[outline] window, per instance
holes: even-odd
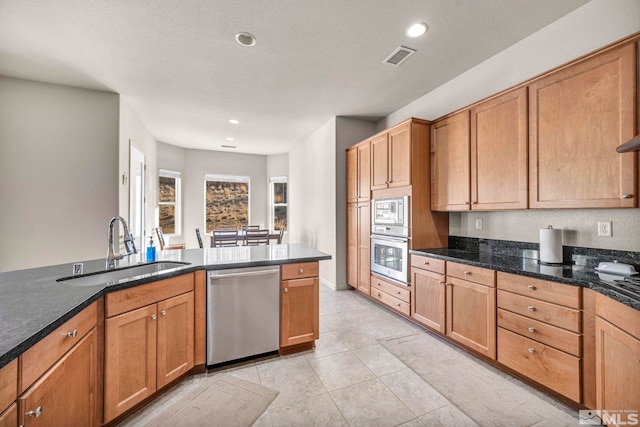
[[[209,175],[205,175],[205,230],[208,233],[221,228],[234,228],[239,229],[249,224],[249,196],[250,178],[245,176]]]
[[[174,171],[159,169],[158,202],[158,224],[164,234],[180,234],[181,212],[181,173]]]
[[[271,219],[271,229],[275,231],[283,229],[287,230],[287,205],[288,201],[287,177],[270,177],[270,183],[271,191],[270,189]]]

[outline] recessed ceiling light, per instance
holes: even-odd
[[[227,137],[226,140],[229,141],[233,141],[236,140],[232,137]]]
[[[412,38],[416,38],[422,35],[427,31],[428,27],[425,23],[416,23],[407,28],[405,33],[408,37]]]
[[[229,123],[234,124],[239,124],[239,121],[235,119],[229,119]]]
[[[235,35],[237,42],[244,46],[253,46],[256,44],[256,40],[254,36],[252,34],[244,32],[240,32]]]

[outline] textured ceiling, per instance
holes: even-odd
[[[0,75],[116,92],[125,100],[157,140],[183,147],[218,150],[225,144],[238,145],[237,152],[268,154],[285,153],[335,115],[374,118],[383,117],[588,2],[581,0],[226,0],[0,0]],[[418,51],[399,68],[382,63],[384,59],[401,44]],[[419,21],[426,22],[431,29],[420,39],[408,39],[403,32],[409,24]],[[240,46],[233,37],[239,31],[251,32],[258,40],[254,47]],[[241,120],[239,125],[228,124],[230,118]]]

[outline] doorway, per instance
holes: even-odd
[[[130,139],[130,169],[129,174],[130,178],[129,183],[129,228],[138,251],[144,251],[146,233],[145,226],[145,207],[146,203],[145,186],[145,173],[146,169],[145,158],[145,154],[133,144]]]

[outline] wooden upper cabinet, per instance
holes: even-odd
[[[411,123],[406,123],[392,128],[388,133],[389,154],[388,161],[388,176],[388,187],[397,187],[411,185]]]
[[[347,150],[347,202],[352,203],[370,200],[371,184],[371,155],[370,142],[367,141]]]
[[[431,147],[432,197],[431,202],[432,210],[441,211],[453,211],[468,210],[470,202],[470,147],[469,124],[469,109],[451,116],[433,124]]]
[[[384,189],[388,187],[388,136],[386,132],[375,137],[370,141],[371,159],[371,189],[373,190]]]
[[[553,73],[529,85],[530,207],[535,208],[609,208],[637,206],[638,193],[637,153],[618,154],[616,148],[636,135],[636,48],[633,42],[611,49]]]
[[[472,108],[470,121],[471,129],[470,137],[471,157],[471,210],[526,209],[528,205],[527,166],[528,155],[527,132],[527,105],[526,88],[523,87],[487,101]]]

